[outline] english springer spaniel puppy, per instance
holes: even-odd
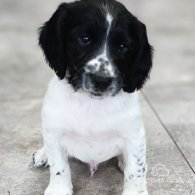
[[[118,164],[120,168],[124,173],[124,187],[122,195],[148,195],[146,184],[146,155],[145,132],[142,120],[138,98],[138,90],[141,89],[148,77],[152,66],[152,48],[148,42],[145,25],[134,16],[120,3],[114,0],[81,0],[74,2],[61,4],[51,18],[44,25],[40,30],[39,43],[51,68],[55,71],[55,75],[49,84],[47,93],[44,100],[42,112],[42,124],[44,147],[33,154],[34,166],[39,167],[45,165],[49,165],[50,169],[50,182],[45,192],[45,195],[73,195],[73,189],[71,179],[71,172],[68,160],[69,157],[74,157],[89,165],[92,176],[99,164],[114,157],[118,157]]]

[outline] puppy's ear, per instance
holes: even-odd
[[[137,20],[135,27],[136,44],[136,48],[134,61],[131,67],[129,67],[129,70],[127,74],[127,79],[126,77],[127,82],[124,90],[127,92],[131,93],[142,88],[147,79],[148,79],[150,71],[152,67],[153,48],[152,47],[149,43],[148,41],[146,29],[145,25],[140,22]]]
[[[63,2],[58,8],[50,19],[50,20],[45,23],[43,27],[40,28],[39,43],[39,44],[43,51],[45,55],[46,59],[50,66],[56,73],[59,78],[62,79],[65,77],[66,69],[65,52],[63,52],[64,41],[63,39],[62,32],[65,33],[64,26],[66,25],[67,9],[67,4]]]

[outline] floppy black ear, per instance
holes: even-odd
[[[124,90],[127,92],[131,93],[142,88],[147,79],[148,79],[150,71],[152,67],[153,48],[152,47],[149,43],[148,41],[146,29],[145,25],[138,21],[138,22],[135,27],[136,45],[135,58],[133,64],[130,69],[131,69],[128,74],[127,77],[127,82]]]
[[[62,79],[65,77],[66,69],[66,64],[65,59],[66,57],[63,51],[63,48],[64,42],[62,34],[62,30],[66,24],[65,24],[67,13],[67,4],[63,2],[58,8],[50,19],[50,20],[45,23],[43,27],[40,28],[39,43],[39,44],[43,51],[45,55],[46,59],[50,66],[56,73],[59,78]],[[64,30],[63,33],[65,33]]]

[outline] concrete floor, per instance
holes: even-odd
[[[148,182],[148,187],[151,195],[195,195],[195,99],[195,0],[181,0],[122,0],[134,14],[147,24],[149,38],[155,49],[154,67],[149,81],[142,92],[141,101],[147,134]],[[17,0],[0,0],[0,7],[0,121],[0,195],[38,195],[43,193],[49,179],[48,169],[35,169],[31,164],[31,154],[42,145],[41,132],[40,111],[43,97],[49,80],[52,74],[51,70],[46,66],[41,51],[37,45],[37,29],[54,11],[60,0],[41,0],[37,1]],[[76,195],[117,195],[121,192],[123,175],[118,171],[115,159],[101,165],[95,176],[91,179],[87,166],[74,160],[71,161],[74,187]]]

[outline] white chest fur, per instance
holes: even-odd
[[[44,102],[42,113],[43,132],[45,136],[58,136],[60,144],[65,149],[69,156],[73,156],[85,162],[92,164],[97,164],[109,159],[117,155],[119,155],[124,147],[124,139],[128,137],[133,137],[136,130],[138,131],[142,125],[138,100],[138,94],[136,93],[129,94],[122,91],[117,95],[113,97],[107,97],[100,99],[93,97],[86,93],[79,91],[80,92],[75,92],[66,80],[59,80],[55,77],[50,83]]]

